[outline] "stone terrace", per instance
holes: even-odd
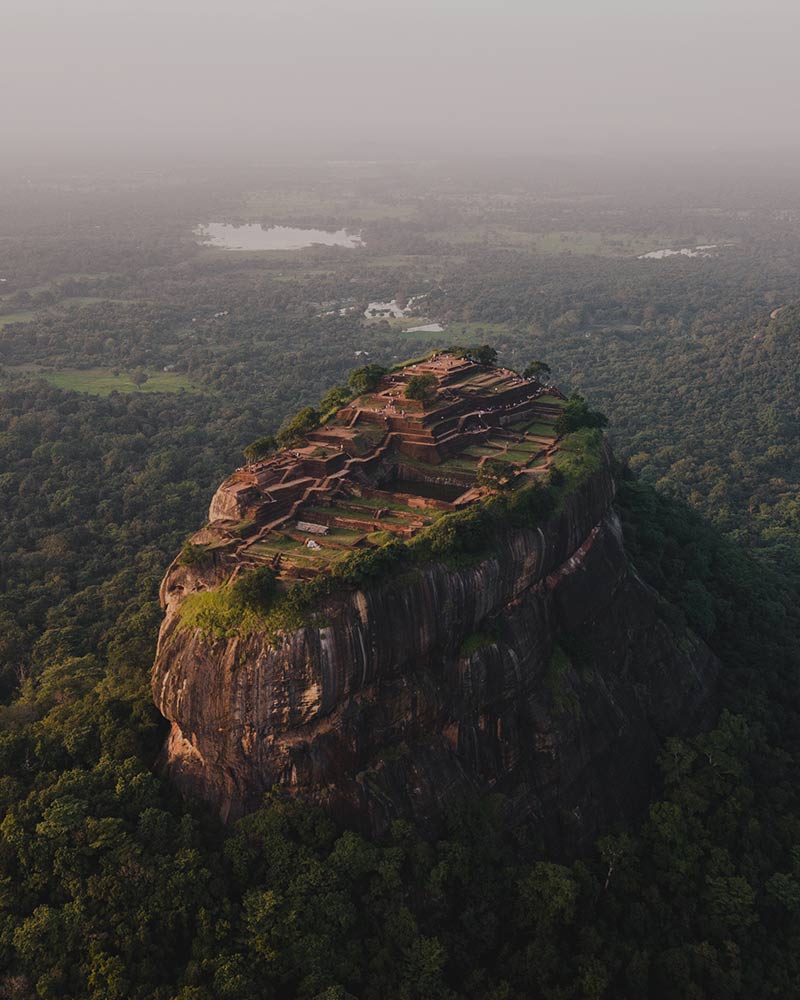
[[[355,547],[382,544],[393,536],[408,538],[446,511],[457,510],[485,496],[490,490],[478,484],[478,471],[487,460],[497,458],[511,465],[516,486],[545,473],[559,444],[553,426],[564,404],[560,391],[523,378],[506,369],[481,366],[452,354],[442,353],[387,374],[373,392],[356,398],[325,424],[308,434],[303,444],[237,470],[219,488],[212,501],[205,539],[211,534],[223,546],[238,539],[239,554],[250,565],[270,563],[282,578],[306,578]],[[423,402],[406,398],[407,383],[414,375],[432,373],[437,383],[431,398]]]

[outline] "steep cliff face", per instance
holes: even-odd
[[[340,593],[325,602],[325,627],[303,627],[273,643],[263,634],[214,640],[181,625],[180,604],[188,592],[213,586],[230,573],[224,550],[203,573],[173,564],[161,592],[166,609],[152,678],[155,702],[172,725],[164,754],[166,770],[181,790],[212,802],[226,819],[253,807],[273,784],[322,804],[347,822],[380,834],[395,817],[409,817],[434,834],[445,811],[474,792],[504,792],[510,810],[533,817],[545,843],[570,852],[603,827],[635,812],[648,799],[655,755],[663,736],[696,728],[707,711],[718,664],[707,648],[689,632],[676,634],[658,596],[639,579],[626,559],[619,521],[613,509],[614,483],[607,463],[567,500],[561,513],[540,527],[508,532],[488,557],[467,566],[433,565],[369,589]]]

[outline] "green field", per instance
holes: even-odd
[[[0,329],[7,325],[15,323],[27,322],[33,319],[35,315],[33,311],[21,311],[19,312],[0,315]]]
[[[525,432],[536,436],[549,437],[555,438],[556,434],[555,428],[553,423],[538,422],[534,422],[525,427]]]
[[[114,391],[125,393],[136,392],[154,393],[161,392],[198,391],[198,387],[192,384],[186,376],[176,372],[151,372],[146,382],[141,386],[136,386],[127,372],[116,375],[108,369],[66,369],[56,372],[39,372],[38,375],[59,388],[88,393],[94,395],[105,396]]]

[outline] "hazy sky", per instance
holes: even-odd
[[[703,150],[797,148],[798,142],[800,3],[796,0],[593,0],[194,0],[0,0],[0,71],[3,147],[25,153],[83,146],[111,151],[133,147],[173,149],[236,140],[248,148],[320,144],[356,155],[373,146],[406,150],[411,156],[452,146],[515,152],[655,151],[679,144]]]

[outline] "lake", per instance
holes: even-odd
[[[198,224],[193,231],[203,245],[232,250],[249,251],[272,250],[296,250],[318,245],[354,248],[366,246],[359,234],[351,234],[345,229],[331,231],[283,226],[273,226],[266,228],[260,224],[250,224],[236,225],[225,223]]]
[[[410,333],[437,333],[444,332],[445,328],[439,322],[432,323],[408,328],[403,332]]]
[[[707,251],[716,250],[718,245],[702,245],[692,248],[670,249],[662,249],[639,255],[638,259],[642,260],[647,259],[656,259],[658,260],[676,256],[693,257],[708,257],[715,256]]]

